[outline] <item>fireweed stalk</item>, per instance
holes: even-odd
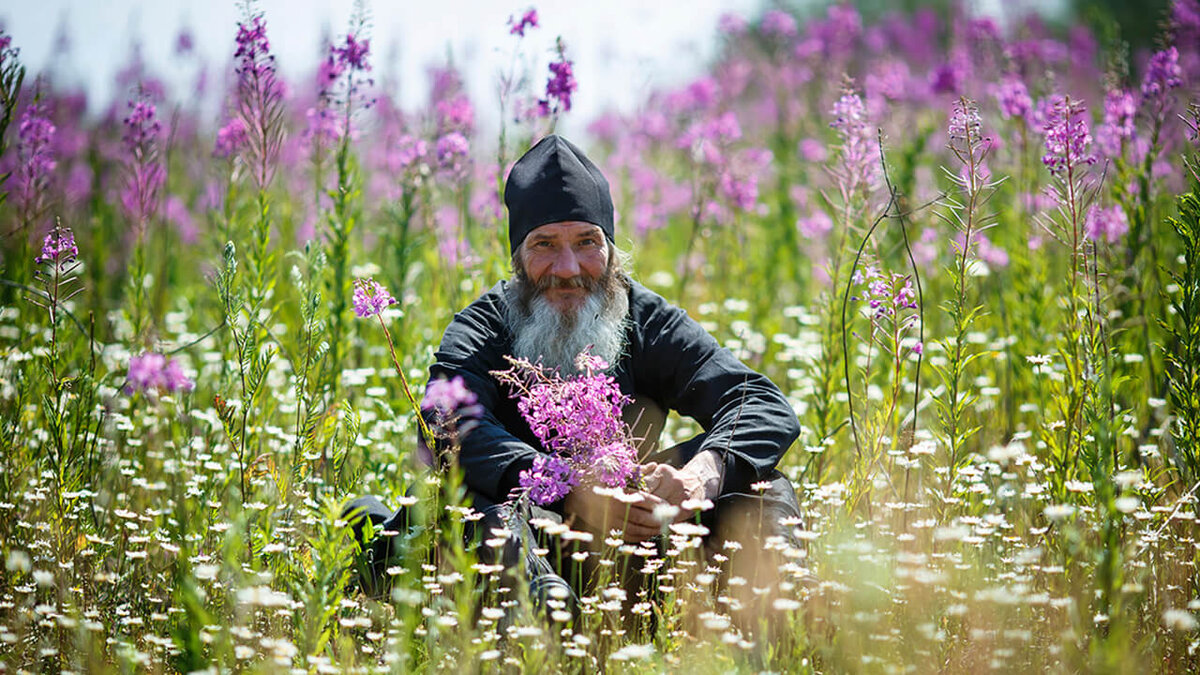
[[[53,151],[53,145],[56,129],[49,116],[46,104],[36,101],[28,105],[21,116],[18,131],[16,180],[14,186],[14,203],[18,216],[18,224],[21,242],[27,240],[32,230],[40,224],[46,213],[46,195],[52,173],[57,165]]]
[[[1067,248],[1069,255],[1069,268],[1066,280],[1065,307],[1065,330],[1060,334],[1057,349],[1066,368],[1066,376],[1053,395],[1059,417],[1046,428],[1046,441],[1059,470],[1053,478],[1059,484],[1067,478],[1068,463],[1079,457],[1082,443],[1082,414],[1085,402],[1092,393],[1095,370],[1091,357],[1093,345],[1089,344],[1098,309],[1092,305],[1085,287],[1088,280],[1088,253],[1085,214],[1100,187],[1087,168],[1096,161],[1090,150],[1092,140],[1082,102],[1067,97],[1056,97],[1044,129],[1046,152],[1042,160],[1053,178],[1052,193],[1058,205],[1057,218],[1045,220],[1040,224],[1054,239]],[[1050,430],[1056,427],[1062,428],[1061,434]]]
[[[945,494],[950,495],[960,466],[966,456],[964,445],[979,428],[968,424],[966,416],[976,397],[963,391],[968,365],[982,354],[967,346],[966,337],[983,307],[970,304],[968,299],[969,269],[974,260],[975,237],[994,222],[995,215],[982,210],[1000,182],[990,180],[985,173],[985,162],[990,152],[990,141],[982,136],[982,122],[976,103],[961,97],[954,105],[948,128],[949,148],[960,164],[960,171],[943,170],[961,195],[961,202],[951,195],[944,199],[944,209],[937,214],[962,236],[961,245],[956,247],[956,265],[950,269],[954,295],[941,306],[952,321],[952,337],[938,341],[947,358],[946,366],[932,366],[945,386],[944,395],[934,398],[940,425],[939,438],[946,447],[948,477]]]
[[[55,505],[61,519],[69,507],[68,493],[90,483],[95,468],[97,439],[104,415],[98,415],[94,427],[90,424],[96,400],[96,389],[93,384],[96,365],[94,340],[89,334],[89,348],[92,356],[82,371],[69,376],[63,372],[62,343],[58,328],[65,309],[63,305],[80,293],[78,251],[71,229],[58,225],[46,236],[40,253],[35,260],[35,276],[42,286],[41,293],[30,293],[30,301],[46,311],[50,329],[50,345],[45,357],[51,391],[39,408],[50,436],[49,456]]]
[[[841,346],[842,309],[838,296],[843,284],[841,273],[846,244],[851,233],[856,230],[858,214],[865,212],[878,176],[874,163],[877,156],[872,147],[872,133],[862,98],[848,81],[830,112],[833,118],[829,125],[836,131],[839,141],[836,152],[825,169],[836,185],[836,198],[822,190],[823,199],[836,213],[834,231],[829,237],[828,286],[819,298],[819,313],[822,327],[820,354],[809,362],[809,370],[817,388],[812,399],[816,417],[815,432],[816,448],[824,448],[833,442],[833,437],[845,424],[841,406],[837,402],[837,387],[843,376],[848,357]],[[820,450],[815,458],[814,479],[820,479],[827,454]]]
[[[251,229],[251,243],[247,258],[249,275],[246,288],[252,313],[256,314],[263,309],[271,310],[268,301],[277,282],[275,255],[270,246],[271,226],[268,191],[273,178],[284,135],[283,84],[277,76],[275,58],[271,53],[264,19],[261,13],[254,12],[252,3],[248,0],[243,8],[244,20],[239,22],[234,57],[237,63],[237,115],[241,122],[240,138],[244,132],[244,141],[241,145],[241,160],[247,168],[256,190],[256,214]]]
[[[1105,98],[1105,130],[1115,128],[1120,141],[1119,150],[1114,160],[1116,175],[1111,188],[1114,197],[1123,208],[1130,224],[1122,276],[1124,286],[1133,290],[1132,297],[1126,295],[1120,299],[1120,309],[1125,317],[1136,318],[1132,305],[1137,304],[1141,343],[1137,347],[1144,359],[1149,396],[1160,396],[1162,389],[1156,368],[1150,329],[1152,311],[1147,305],[1161,285],[1157,262],[1159,258],[1155,238],[1150,235],[1149,223],[1155,220],[1154,170],[1163,150],[1162,131],[1173,118],[1174,97],[1172,91],[1183,84],[1178,50],[1173,46],[1153,54],[1148,62],[1136,106],[1132,93],[1123,92],[1124,96]],[[1139,117],[1149,129],[1148,146],[1140,162],[1126,155],[1136,137],[1135,122]],[[1147,254],[1150,280],[1138,265],[1144,250]],[[1115,118],[1117,124],[1109,126],[1109,118]]]
[[[517,41],[513,47],[507,72],[500,73],[497,97],[499,108],[499,126],[497,156],[496,188],[498,200],[502,203],[504,194],[504,183],[509,160],[507,153],[509,110],[515,96],[520,94],[521,98],[517,99],[518,109],[513,111],[514,123],[520,124],[530,118],[520,108],[533,106],[521,100],[527,97],[530,79],[525,72],[518,78],[517,67],[526,30],[537,28],[539,19],[537,9],[530,7],[519,19],[512,16],[508,17],[509,34],[516,36]],[[508,244],[506,234],[499,227],[497,242],[502,252]]]
[[[413,395],[405,374],[398,360],[390,332],[382,315],[383,310],[397,301],[385,287],[370,278],[359,278],[354,281],[353,308],[359,318],[376,317],[385,335],[393,365],[401,381],[404,393],[411,406],[423,440],[429,448],[436,448],[436,440],[421,413],[421,407]]]
[[[161,128],[155,105],[145,100],[129,101],[130,112],[124,121],[125,129],[124,136],[126,167],[126,183],[120,195],[122,205],[131,222],[134,244],[129,280],[129,294],[132,305],[131,320],[136,341],[145,341],[149,318],[146,283],[146,240],[149,228],[159,209],[161,192],[165,182],[166,172],[159,156]]]
[[[348,272],[350,238],[360,214],[360,196],[357,162],[351,154],[352,118],[357,107],[367,108],[373,103],[366,94],[373,81],[367,74],[371,69],[369,62],[369,41],[362,36],[367,23],[360,6],[341,45],[331,45],[323,69],[327,82],[321,93],[320,115],[336,115],[336,132],[339,138],[336,154],[337,185],[330,195],[333,205],[332,213],[326,214],[326,254],[330,267],[327,283],[331,306],[328,318],[331,345],[327,385],[336,395],[341,364],[347,349],[346,322],[347,295],[350,291]]]
[[[855,503],[864,494],[871,468],[879,467],[884,451],[896,450],[902,441],[897,414],[903,393],[904,363],[912,355],[920,355],[923,347],[919,341],[910,345],[907,339],[920,320],[916,291],[911,276],[897,273],[889,273],[868,265],[864,270],[855,272],[851,281],[862,288],[852,300],[860,301],[861,311],[867,314],[869,326],[866,338],[868,351],[863,369],[864,388],[862,402],[867,403],[876,350],[883,361],[878,369],[892,384],[884,394],[884,403],[871,414],[864,416],[862,445],[866,451],[866,456],[856,462],[852,493]]]

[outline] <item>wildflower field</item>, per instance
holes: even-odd
[[[135,60],[120,76],[121,100],[94,102],[21,65],[22,34],[0,34],[0,672],[682,671],[867,672],[1197,672],[1200,668],[1200,540],[1197,527],[1200,434],[1200,2],[1175,0],[1153,47],[1128,48],[1114,23],[1051,25],[1034,15],[997,20],[956,9],[865,16],[849,5],[721,19],[717,55],[696,80],[651,95],[635,112],[590,119],[582,145],[609,176],[617,209],[617,244],[633,253],[633,277],[684,308],[745,363],[769,376],[791,400],[803,433],[779,467],[794,482],[805,517],[793,526],[803,548],[776,541],[730,541],[705,558],[698,525],[665,527],[661,546],[591,541],[563,527],[549,535],[580,540],[572,562],[592,557],[603,574],[578,614],[536,611],[479,556],[462,532],[475,519],[456,469],[429,470],[417,449],[428,366],[450,317],[511,271],[501,190],[512,160],[571,113],[572,95],[624,83],[575,81],[570,35],[547,35],[533,9],[518,6],[491,44],[514,55],[491,100],[472,100],[451,63],[430,69],[427,106],[402,110],[372,58],[388,36],[359,13],[299,81],[284,81],[271,52],[271,17],[247,5],[226,63],[205,66],[220,115],[208,114],[192,91],[169,91],[152,64]],[[412,509],[387,593],[370,597],[352,583],[358,551],[341,506],[363,493]],[[777,549],[777,582],[759,588],[736,572],[749,548]],[[662,440],[686,440],[701,430],[692,420],[671,417]],[[639,596],[619,583],[633,567],[651,580]],[[499,110],[500,130],[480,131],[477,111]],[[193,54],[188,34],[179,36],[179,58]]]

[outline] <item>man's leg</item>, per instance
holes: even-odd
[[[779,595],[781,582],[788,581],[788,567],[795,564],[803,545],[794,533],[801,521],[801,514],[794,487],[788,479],[774,470],[765,485],[756,484],[760,489],[749,488],[742,492],[727,493],[720,496],[713,510],[706,514],[702,521],[711,530],[705,546],[709,557],[719,554],[727,556],[725,583],[728,594],[734,601],[731,606],[732,613],[746,629],[753,627],[750,618],[764,616],[770,611],[770,603]]]
[[[398,553],[399,535],[408,531],[408,515],[404,506],[394,512],[389,509],[376,497],[367,495],[353,500],[343,510],[343,517],[352,527],[355,541],[363,548],[357,567],[359,584],[369,597],[382,597],[389,589],[389,576],[386,571],[393,555]],[[364,541],[368,521],[372,526],[373,538],[368,542]]]
[[[517,509],[509,502],[496,503],[481,495],[473,494],[473,509],[483,514],[466,533],[468,543],[479,542],[476,549],[479,562],[486,565],[501,565],[505,568],[501,578],[501,586],[516,590],[523,580],[528,586],[530,598],[539,612],[560,608],[577,617],[577,599],[570,586],[556,571],[544,555],[539,555],[533,550],[541,547],[557,551],[557,544],[547,536],[539,536],[528,523],[532,518],[540,518],[558,523],[563,521],[558,514],[535,506]]]

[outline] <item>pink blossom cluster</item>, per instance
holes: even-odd
[[[461,375],[450,378],[439,378],[432,381],[427,386],[420,407],[424,411],[432,429],[441,436],[461,436],[468,432],[482,414],[477,395],[469,389]]]
[[[148,352],[141,355],[131,357],[125,390],[127,394],[152,391],[173,393],[191,391],[194,387],[194,382],[185,374],[179,361],[168,358],[160,353]]]
[[[866,285],[865,295],[853,297],[850,299],[866,301],[871,310],[873,320],[893,316],[905,310],[918,308],[917,299],[911,276],[895,273],[888,274],[873,266],[868,266],[864,269],[855,271],[852,280],[855,284]]]
[[[1072,170],[1082,164],[1091,164],[1095,162],[1095,158],[1090,152],[1092,137],[1089,130],[1085,106],[1082,102],[1068,97],[1054,97],[1044,127],[1046,152],[1043,156],[1043,163],[1053,175]]]
[[[1099,152],[1108,158],[1121,156],[1124,143],[1135,138],[1135,116],[1137,112],[1136,102],[1132,93],[1123,89],[1113,89],[1108,91],[1105,98],[1103,123],[1096,128],[1096,141]]]
[[[166,172],[158,157],[158,147],[161,125],[157,118],[156,108],[150,101],[129,101],[130,112],[124,121],[125,129],[123,139],[127,154],[126,162],[128,174],[126,184],[121,194],[121,202],[129,216],[143,226],[151,220],[158,208],[159,194],[165,182]]]
[[[1105,207],[1095,205],[1089,210],[1085,223],[1085,232],[1087,237],[1094,241],[1103,240],[1111,244],[1120,240],[1129,231],[1129,223],[1124,210],[1120,205]]]
[[[518,398],[518,409],[543,447],[549,454],[538,457],[531,468],[520,473],[519,484],[535,503],[546,504],[565,497],[571,488],[582,483],[597,483],[610,487],[627,487],[637,474],[636,454],[620,412],[629,399],[621,393],[614,378],[604,372],[610,365],[585,351],[575,359],[579,375],[567,377],[524,360],[512,359],[513,369],[492,373],[513,388],[513,396]]]
[[[73,233],[69,228],[56,227],[53,231],[46,235],[40,255],[35,258],[35,263],[46,263],[52,265],[64,265],[73,261],[77,258],[78,252]]]
[[[19,159],[18,169],[15,173],[16,181],[14,193],[17,209],[24,219],[32,219],[39,215],[44,193],[52,173],[57,165],[53,151],[56,128],[49,118],[44,104],[35,103],[28,106],[23,113],[19,123],[17,152]]]
[[[873,182],[877,173],[873,148],[873,132],[867,118],[867,113],[864,103],[858,93],[847,90],[835,103],[831,111],[834,119],[829,125],[837,131],[840,140],[839,155],[840,162],[839,171],[851,191],[870,186]]]
[[[379,315],[384,309],[397,301],[385,287],[370,278],[360,278],[355,280],[352,302],[355,311],[358,317],[365,318]]]
[[[510,27],[510,34],[516,35],[520,37],[524,37],[526,29],[538,27],[538,14],[536,8],[531,8],[518,20],[510,16],[507,23]]]

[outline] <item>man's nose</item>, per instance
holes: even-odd
[[[577,256],[571,247],[563,247],[558,253],[551,268],[551,273],[558,278],[568,279],[580,276],[581,270]]]

